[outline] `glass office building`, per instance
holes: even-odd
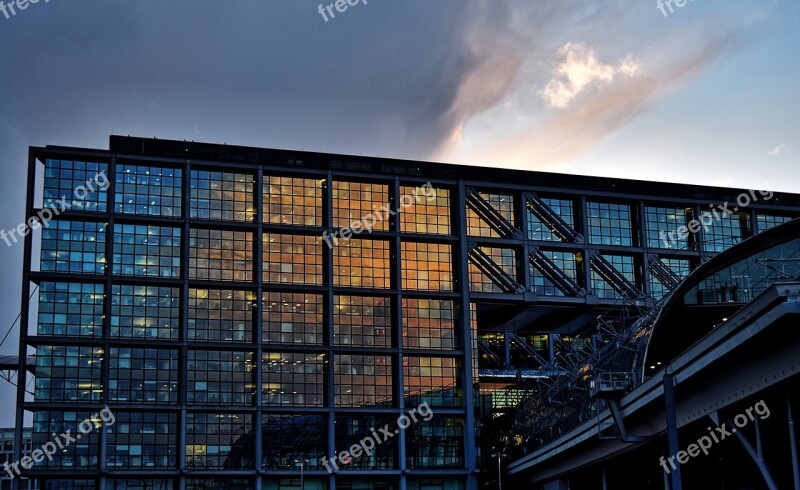
[[[631,300],[646,309],[706,258],[750,236],[800,215],[800,195],[749,193],[749,203],[729,216],[713,206],[739,199],[746,191],[301,152],[112,136],[109,151],[62,147],[30,148],[25,238],[20,357],[36,354],[35,396],[18,395],[18,421],[32,413],[34,447],[87,420],[94,429],[27,472],[46,489],[401,489],[452,490],[477,488],[481,466],[492,451],[481,442],[481,426],[526,396],[518,384],[556,362],[560,349],[602,312]],[[345,459],[329,472],[329,460],[386,426],[393,433],[367,454]],[[433,415],[404,425],[397,418],[424,405]],[[705,225],[684,234],[674,232],[696,219]],[[114,412],[113,424],[96,416],[105,406]]]

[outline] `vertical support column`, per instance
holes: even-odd
[[[23,454],[24,409],[28,373],[27,368],[28,331],[30,308],[30,275],[32,256],[33,233],[29,233],[24,237],[23,262],[23,269],[21,291],[18,361],[15,424],[13,455],[14,461],[20,461]],[[33,208],[36,183],[36,158],[32,150],[29,150],[28,161],[28,175],[25,210],[25,216],[26,222],[33,213]],[[11,483],[11,490],[19,490],[19,478],[12,478]]]
[[[111,347],[109,342],[110,334],[112,288],[113,248],[113,242],[116,231],[114,225],[116,211],[115,207],[116,179],[116,156],[112,156],[109,162],[107,178],[110,183],[110,187],[107,191],[107,211],[109,218],[106,227],[105,255],[106,259],[105,278],[104,285],[103,322],[102,326],[103,352],[101,368],[101,384],[102,388],[101,399],[106,406],[109,402],[110,370]],[[101,428],[99,442],[99,466],[101,474],[99,482],[99,490],[105,490],[106,478],[105,478],[107,458],[107,427],[104,423]]]
[[[676,401],[674,389],[674,380],[671,372],[671,366],[667,366],[662,381],[664,389],[665,408],[667,421],[668,447],[670,455],[676,455],[680,449],[679,445],[676,406]],[[677,467],[670,472],[671,490],[682,490],[681,468],[679,464],[675,466]]]
[[[327,410],[327,448],[325,457],[335,456],[335,423],[334,360],[334,295],[333,291],[334,279],[333,259],[334,253],[335,241],[331,239],[330,246],[326,243],[323,247],[323,283],[326,287],[324,295],[324,306],[323,329],[324,344],[327,350],[327,361],[324,368],[325,386],[325,406]],[[328,171],[323,190],[323,227],[329,232],[333,231],[333,178],[332,173]],[[335,488],[335,474],[331,474],[330,479],[330,488]]]
[[[259,165],[256,173],[254,195],[255,201],[257,227],[256,231],[254,253],[254,276],[256,283],[256,296],[252,311],[254,316],[253,321],[254,330],[253,334],[256,345],[255,360],[256,371],[255,376],[255,399],[256,411],[254,419],[255,442],[254,455],[256,474],[256,489],[262,489],[263,459],[263,358],[262,350],[263,346],[262,310],[263,306],[263,234],[264,212],[263,206],[264,196],[264,185],[263,166]]]
[[[461,321],[461,332],[463,340],[464,364],[462,376],[464,389],[465,411],[464,457],[467,473],[466,490],[477,490],[477,462],[475,424],[476,423],[475,404],[476,396],[473,375],[473,341],[471,328],[468,253],[468,238],[466,214],[466,189],[463,180],[459,180],[457,189],[451,201],[455,214],[454,218],[455,232],[458,236],[458,253],[454,254],[456,260],[454,271],[457,271],[458,289],[461,295],[459,317]]]
[[[510,351],[510,347],[509,332],[502,332],[503,336],[503,350],[504,354],[503,363],[503,368],[507,368],[511,366]]]
[[[591,265],[590,261],[592,252],[591,247],[591,239],[588,218],[588,204],[585,196],[581,196],[580,201],[580,207],[578,221],[580,224],[580,230],[577,231],[584,236],[584,247],[582,251],[583,255],[583,285],[588,294],[597,296],[593,289],[591,278]]]
[[[390,241],[390,288],[394,292],[391,297],[391,323],[393,335],[392,343],[398,354],[393,357],[394,396],[396,400],[396,405],[401,413],[406,410],[405,401],[405,383],[403,365],[404,355],[402,329],[402,277],[400,219],[399,214],[389,216],[389,230],[392,234]],[[400,428],[400,436],[398,442],[398,467],[401,473],[401,490],[406,487],[405,474],[407,470],[406,445],[406,433],[405,429]],[[400,189],[399,178],[395,177],[393,181],[389,186],[389,209],[402,212],[400,204]]]
[[[179,393],[180,413],[178,419],[178,468],[181,474],[179,481],[178,490],[185,490],[186,476],[186,450],[187,436],[186,431],[188,418],[187,413],[188,348],[188,302],[189,290],[190,216],[191,173],[192,167],[191,162],[187,160],[183,168],[182,189],[182,207],[181,256],[180,264],[181,276],[180,311],[179,315],[180,321],[179,365],[180,375]]]
[[[522,236],[522,245],[520,261],[522,284],[526,293],[533,292],[533,282],[531,276],[531,268],[529,262],[530,245],[528,244],[529,238],[529,229],[527,204],[528,192],[520,192],[517,197],[516,210],[518,218],[518,226],[521,230]]]
[[[798,449],[792,402],[791,395],[791,391],[787,390],[786,394],[787,406],[787,415],[790,445],[792,466],[794,490],[800,490],[800,455],[798,455]]]
[[[637,221],[638,233],[638,238],[641,248],[645,250],[641,255],[641,263],[642,283],[640,286],[646,297],[651,297],[651,279],[649,268],[650,257],[648,252],[649,246],[647,234],[646,207],[644,201],[639,201],[638,206],[638,217]]]

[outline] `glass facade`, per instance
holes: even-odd
[[[717,199],[641,198],[641,189],[594,191],[588,199],[573,183],[527,186],[525,178],[496,180],[488,174],[476,181],[451,171],[436,173],[432,163],[413,168],[386,161],[303,162],[301,154],[215,161],[204,158],[129,155],[72,161],[42,149],[45,203],[75,189],[100,172],[107,172],[109,188],[88,193],[68,216],[58,216],[28,238],[33,263],[25,265],[31,284],[30,335],[21,341],[36,354],[35,396],[21,408],[34,416],[34,445],[77,425],[108,404],[117,417],[37,467],[48,488],[298,489],[302,462],[306,489],[476,489],[480,455],[476,419],[480,415],[478,377],[492,360],[502,369],[537,368],[530,351],[547,357],[551,331],[577,315],[532,315],[523,321],[508,312],[516,308],[611,308],[623,301],[630,286],[658,298],[710,253],[784,222],[798,210],[760,207],[716,221],[697,235],[665,246],[661,233],[675,230]],[[327,460],[385,426],[398,433],[370,454],[351,459],[341,474],[326,471]],[[427,403],[434,416],[398,428],[398,417]],[[495,327],[514,323],[519,335],[511,340]],[[651,268],[656,253],[662,268]]]

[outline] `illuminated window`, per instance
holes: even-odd
[[[412,233],[446,235],[451,234],[451,208],[450,193],[449,189],[435,188],[427,185],[423,187],[405,186],[400,187],[401,202],[399,208],[401,233]],[[405,206],[409,201],[408,197],[403,201],[404,195],[413,198],[413,204]]]
[[[245,232],[199,229],[192,229],[190,242],[189,279],[235,281],[253,281],[253,233]]]
[[[154,339],[177,340],[179,335],[180,327],[179,315],[180,311],[180,294],[178,288],[147,286],[121,285],[113,285],[111,301],[111,337],[116,338],[141,339]]]
[[[62,160],[46,159],[43,183],[43,208],[54,208],[60,211],[80,211],[107,212],[107,191],[110,183],[108,179],[108,165],[104,163]],[[63,210],[63,203],[69,207]]]
[[[222,290],[189,289],[188,320],[188,340],[218,342],[251,342],[253,338],[253,320],[256,302],[256,297],[254,293],[242,291]]]
[[[334,286],[384,289],[388,289],[390,285],[389,258],[389,242],[385,240],[351,239],[334,248]]]
[[[388,230],[389,216],[384,208],[389,206],[388,186],[384,184],[378,184],[355,182],[333,181],[333,226],[337,228],[347,228],[353,226],[356,222],[361,223],[367,221],[374,222],[372,229],[381,231]],[[369,214],[374,218],[366,218]]]
[[[58,220],[51,220],[48,227],[42,229],[41,254],[40,270],[44,271],[101,275],[105,273],[106,263],[105,251],[106,225],[102,223]]]
[[[459,346],[457,336],[455,303],[450,300],[402,298],[403,346],[408,349],[422,349],[453,350]]]
[[[188,361],[187,392],[188,402],[193,404],[224,405],[252,405],[255,388],[255,364],[253,352],[197,350],[193,349],[188,351]]]
[[[317,227],[322,226],[322,190],[326,180],[321,178],[315,179],[296,177],[273,176],[263,175],[264,223],[277,224],[313,226]]]
[[[402,242],[401,247],[402,289],[411,290],[438,291],[453,291],[453,268],[452,246],[448,244],[420,243],[412,242]]]
[[[104,297],[102,284],[41,282],[39,289],[38,327],[37,331],[38,335],[51,335],[75,337],[102,337]]]
[[[111,353],[109,361],[110,372],[109,389],[109,400],[116,402],[171,404],[178,403],[178,352],[173,349],[111,348]]]
[[[322,251],[322,238],[318,236],[290,235],[274,234],[264,234],[263,255],[263,272],[264,282],[316,285],[321,285],[323,276],[322,265],[323,258]]]
[[[190,218],[195,218],[222,221],[241,221],[252,222],[257,214],[254,205],[254,179],[252,175],[247,174],[223,172],[213,172],[197,170],[191,170]]]
[[[392,346],[391,311],[390,302],[388,298],[352,296],[334,296],[334,345],[350,345],[360,347],[374,347],[387,348]]]
[[[588,202],[587,207],[590,243],[594,244],[624,246],[630,246],[634,245],[631,208],[629,205],[608,203]]]
[[[114,469],[170,469],[175,468],[177,461],[177,438],[178,426],[176,413],[152,412],[127,412],[115,411],[115,423],[107,426],[108,437],[107,466]]]
[[[180,277],[181,233],[180,228],[125,224],[115,225],[113,265],[113,275],[126,275],[156,277]]]
[[[463,392],[461,378],[462,369],[459,360],[454,358],[420,357],[405,356],[403,360],[404,378],[405,383],[404,387],[407,406],[417,406],[427,401],[431,407],[458,407],[463,406]]]
[[[186,468],[190,470],[227,469],[254,469],[255,456],[252,442],[253,432],[252,416],[248,414],[226,413],[191,413],[186,414]],[[191,485],[187,484],[187,488],[199,489],[208,487],[197,486],[197,482]],[[225,485],[217,488],[235,488],[237,487]]]
[[[262,363],[263,378],[262,399],[264,404],[270,406],[324,406],[324,369],[327,362],[325,354],[267,352],[263,354]]]
[[[101,372],[103,357],[103,351],[101,347],[91,346],[57,346],[39,345],[36,350],[35,401],[64,402],[68,401],[79,402],[100,402],[102,393]]]
[[[178,217],[182,215],[181,209],[182,203],[182,170],[140,165],[117,165],[116,170],[115,208],[118,213],[154,216]]]
[[[336,406],[357,407],[381,405],[392,405],[393,401],[392,390],[392,364],[390,356],[355,355],[342,354],[336,354],[334,368],[335,402]]]
[[[92,430],[68,444],[64,444],[64,448],[52,454],[52,459],[44,458],[39,462],[34,463],[34,468],[65,469],[71,470],[80,469],[94,469],[98,468],[100,429],[94,429],[96,424],[92,423]],[[78,427],[84,420],[91,420],[91,416],[97,412],[69,410],[71,411],[34,411],[33,420],[32,443],[34,447],[41,448],[47,443],[54,441],[52,434],[65,434],[68,430],[74,438]],[[48,484],[53,482],[48,480]]]
[[[324,312],[321,295],[313,294],[274,292],[265,292],[263,296],[262,316],[263,339],[264,343],[287,344],[320,345],[323,341],[323,318]]]

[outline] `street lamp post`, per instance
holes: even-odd
[[[498,490],[502,490],[502,484],[501,463],[501,455],[499,451],[497,454],[497,461],[498,481]]]

